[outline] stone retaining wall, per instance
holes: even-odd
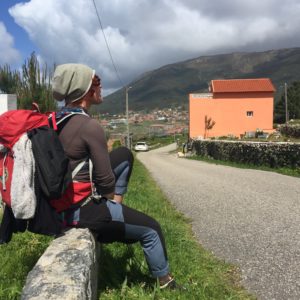
[[[97,270],[100,248],[93,235],[88,229],[72,229],[67,231],[64,235],[55,239],[50,245],[29,274],[22,292],[21,300],[78,300],[97,299]]]

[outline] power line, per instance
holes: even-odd
[[[104,31],[98,10],[96,5],[95,0],[92,0],[94,5],[95,10],[99,23],[101,29],[103,34],[104,38],[108,51],[111,61],[115,71],[117,77],[119,81],[121,86],[124,87],[123,81],[121,79],[119,75],[119,73],[114,62],[109,46]]]

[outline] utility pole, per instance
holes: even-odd
[[[285,88],[285,113],[286,125],[288,122],[288,118],[289,120],[288,115],[288,106],[287,91],[287,84],[286,82],[284,86]]]
[[[126,116],[127,132],[127,148],[130,149],[131,149],[130,137],[129,124],[129,119],[128,102],[128,90],[132,88],[129,86],[130,87],[125,87],[126,97]]]

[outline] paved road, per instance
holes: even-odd
[[[300,179],[269,172],[246,169],[233,168],[179,158],[174,154],[169,154],[170,150],[175,149],[175,144],[145,153],[138,153],[138,158],[149,170],[169,199],[179,210],[192,219],[193,229],[201,244],[219,257],[240,266],[242,273],[242,284],[259,299],[278,300],[300,299]]]

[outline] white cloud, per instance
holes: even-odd
[[[118,0],[103,1],[96,0],[97,6],[114,61],[118,69],[121,78],[126,84],[144,72],[166,64],[203,55],[219,53],[229,50],[267,50],[275,47],[280,48],[300,46],[298,30],[300,26],[300,4],[298,0],[251,0],[247,1],[233,0]],[[109,90],[119,87],[120,85],[111,62],[92,1],[80,0],[32,0],[29,2],[15,5],[10,11],[16,22],[26,30],[33,42],[37,45],[41,58],[50,64],[54,63],[77,62],[85,63],[96,69],[103,79],[103,85]]]
[[[5,64],[13,64],[17,62],[21,59],[21,56],[17,49],[14,48],[14,40],[12,36],[7,32],[5,25],[1,22],[0,23],[0,65]]]

